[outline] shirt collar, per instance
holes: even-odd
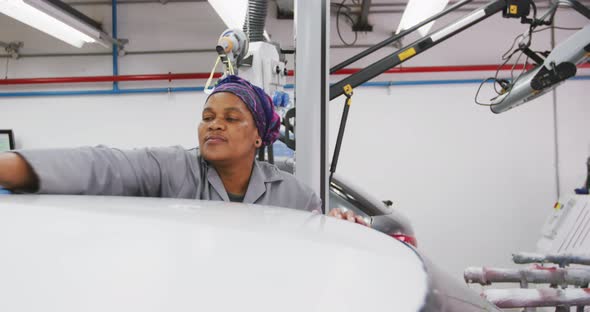
[[[244,197],[243,203],[255,203],[266,191],[266,183],[270,183],[280,181],[284,180],[283,179],[279,171],[276,167],[265,164],[261,164],[257,161],[254,161],[251,177]],[[226,190],[220,177],[214,167],[205,161],[207,168],[207,178],[209,183],[224,201],[230,201]]]
[[[269,167],[265,164],[262,164],[255,160],[247,191],[244,198],[244,203],[253,203],[257,201],[267,190],[266,183],[276,182],[283,180],[277,169],[273,167]]]
[[[220,177],[214,167],[209,164],[210,163],[204,162],[206,163],[207,171],[207,179],[209,183],[222,199],[224,201],[228,202],[230,201],[222,181]]]

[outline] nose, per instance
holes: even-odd
[[[225,123],[219,118],[215,118],[215,119],[211,121],[208,125],[208,129],[213,130],[221,130],[225,128]]]

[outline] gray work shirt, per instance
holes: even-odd
[[[220,177],[213,166],[201,157],[198,148],[187,150],[179,146],[162,148],[148,148],[128,150],[115,149],[102,146],[70,149],[46,149],[17,151],[30,165],[39,179],[38,193],[57,194],[113,195],[130,196],[162,197],[230,201]],[[243,202],[292,208],[312,211],[321,209],[321,201],[312,189],[298,181],[294,176],[281,170],[269,163],[255,161],[252,173]]]

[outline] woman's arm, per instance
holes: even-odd
[[[38,179],[38,187],[34,191],[46,194],[100,195],[149,196],[159,196],[160,180],[160,170],[158,162],[151,154],[148,149],[122,150],[101,146],[96,147],[89,147],[54,149],[24,150],[16,151],[28,164]]]
[[[55,149],[23,150],[16,151],[29,165],[38,182],[34,191],[45,194],[96,195],[167,197],[174,197],[186,182],[190,168],[191,155],[181,147],[151,148],[144,148],[129,150],[124,150],[102,146],[77,148]]]
[[[14,190],[52,194],[118,195],[135,196],[159,196],[160,191],[161,173],[157,156],[148,149],[138,149],[126,151],[101,146],[64,149],[19,150],[8,156],[4,165],[0,165],[0,170],[4,179],[0,179],[0,185],[5,181],[4,187]]]

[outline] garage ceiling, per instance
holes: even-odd
[[[118,0],[118,37],[130,39],[125,51],[163,51],[178,50],[211,51],[219,35],[225,28],[221,20],[205,0]],[[494,15],[490,20],[467,31],[465,36],[450,39],[450,44],[443,44],[416,63],[433,64],[498,64],[499,57],[508,46],[514,37],[524,31],[526,27],[513,20],[506,20]],[[374,27],[371,32],[353,32],[351,23],[345,18],[340,18],[336,27],[336,10],[341,3],[347,6],[346,11],[355,19],[362,10],[362,0],[332,0],[332,19],[331,30],[332,64],[386,38],[396,29],[407,1],[399,0],[371,0],[368,15],[368,23]],[[0,41],[5,42],[23,41],[24,45],[21,51],[22,55],[72,53],[108,53],[108,50],[99,46],[90,46],[79,49],[73,48],[21,23],[0,14]],[[293,20],[289,18],[289,9],[293,4],[293,0],[271,0],[269,4],[269,15],[267,19],[267,29],[273,40],[278,42],[283,46],[293,46]],[[99,0],[68,0],[64,1],[102,24],[105,31],[111,34],[111,1]],[[559,15],[556,20],[558,25],[570,27],[579,27],[589,23],[586,19],[569,9],[563,9],[563,19]],[[465,15],[469,12],[489,2],[478,0],[437,23],[432,29]],[[543,45],[549,46],[549,31],[540,36]],[[356,37],[355,45],[349,46],[341,41],[336,29],[340,29],[342,38],[349,43]],[[547,7],[549,1],[537,1],[540,11]],[[457,52],[457,45],[463,50],[467,47],[472,50],[462,55]],[[403,43],[406,44],[417,38],[409,36]],[[566,37],[570,32],[562,31],[557,36]],[[590,0],[581,0],[585,5],[590,7]],[[381,54],[391,52],[393,47]]]

